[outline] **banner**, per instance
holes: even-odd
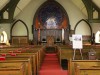
[[[72,41],[73,49],[82,49],[83,48],[82,39],[82,35],[74,34],[76,35],[72,35]]]

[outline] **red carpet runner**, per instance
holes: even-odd
[[[43,63],[39,72],[39,75],[68,75],[68,74],[67,70],[63,70],[60,65],[57,57],[56,54],[46,54],[45,58],[44,59]]]

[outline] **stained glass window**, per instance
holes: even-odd
[[[38,18],[40,22],[44,27],[45,28],[50,29],[54,29],[58,28],[61,23],[62,23],[63,17],[63,13],[60,7],[54,4],[56,3],[53,2],[51,2],[49,3],[43,7],[39,10]]]

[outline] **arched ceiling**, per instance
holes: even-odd
[[[15,10],[14,18],[15,17],[27,6],[27,5],[33,0],[20,0]]]
[[[7,3],[11,0],[0,0],[0,11]]]
[[[100,8],[100,0],[92,0],[96,5]]]
[[[14,16],[12,17],[16,17],[21,11],[22,13],[22,10],[33,0],[20,0],[15,9]],[[70,0],[68,1],[72,1],[73,4],[77,6],[76,7],[80,9],[84,15],[88,16],[87,13],[86,7],[85,6],[83,2],[81,1],[83,0]],[[5,7],[7,3],[10,3],[8,2],[12,0],[0,0],[0,11]],[[92,1],[96,6],[100,8],[100,0],[92,0]]]
[[[85,6],[83,2],[81,1],[83,0],[71,0],[73,3],[74,4],[87,16],[88,16],[87,13],[86,7]],[[100,8],[100,0],[92,0],[92,1],[96,6]]]
[[[83,0],[71,0],[73,3],[74,4],[81,10],[83,14],[87,16],[87,13],[86,8],[83,2],[81,1]]]
[[[17,5],[16,9],[15,10],[14,17],[18,15],[31,1],[32,0],[20,0],[18,4]],[[10,0],[0,0],[0,10],[4,9],[3,8]]]

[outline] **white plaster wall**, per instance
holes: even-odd
[[[100,23],[93,23],[91,24],[92,28],[94,34],[95,33],[99,30],[100,32]]]
[[[27,36],[27,30],[24,24],[19,21],[19,22],[16,23],[13,28],[12,32],[12,36]]]
[[[55,0],[58,2],[62,5],[68,14],[71,27],[72,31],[73,30],[77,22],[82,19],[86,19],[87,17],[83,14],[79,8],[76,8],[78,7],[71,2],[72,1],[66,0],[61,1],[63,0]]]
[[[32,41],[33,37],[32,30],[33,18],[37,9],[38,9],[40,5],[46,1],[47,0],[32,0],[26,8],[16,17],[16,19],[20,19],[25,22],[29,30],[29,39],[31,39]],[[18,27],[17,26],[17,28],[18,28]],[[20,27],[19,26],[19,28],[20,28]],[[15,31],[15,33],[16,33],[16,32]]]
[[[91,31],[87,23],[83,21],[79,23],[75,31],[75,34],[79,34],[86,35],[91,35]]]
[[[79,8],[76,8],[78,7],[71,2],[72,1],[66,0],[62,0],[64,1],[59,0],[55,0],[58,2],[63,6],[67,13],[68,14],[71,27],[72,30],[74,30],[74,28],[77,22],[81,20],[82,19],[86,19],[88,18],[84,15],[86,14],[83,14]],[[90,29],[88,25],[84,22],[82,22],[84,21],[80,22],[76,29],[75,34],[89,35],[90,35]]]

